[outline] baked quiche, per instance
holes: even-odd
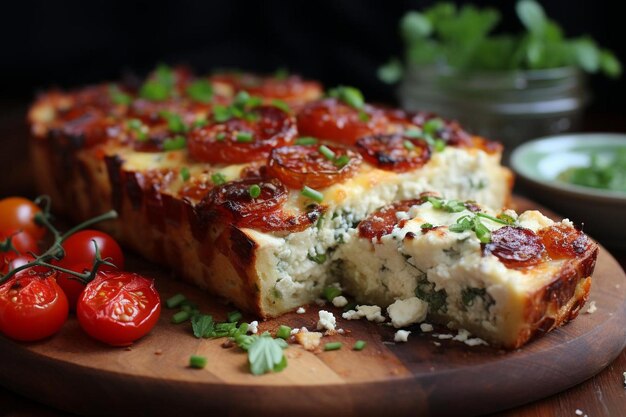
[[[324,91],[319,83],[291,75],[262,76],[244,73],[224,73],[198,77],[185,68],[159,67],[145,79],[95,85],[75,91],[50,91],[40,95],[29,111],[33,165],[41,191],[51,195],[58,209],[78,220],[115,208],[120,219],[102,226],[126,245],[151,260],[172,268],[181,277],[261,317],[274,317],[316,300],[329,283],[342,282],[360,302],[387,304],[416,292],[426,284],[414,275],[397,275],[407,292],[393,293],[381,288],[372,292],[369,285],[385,284],[383,266],[392,261],[408,265],[400,248],[373,242],[361,233],[364,222],[385,206],[420,200],[433,191],[443,198],[462,201],[471,200],[497,211],[507,205],[512,185],[512,173],[500,164],[502,146],[464,131],[460,125],[428,113],[411,113],[366,103],[358,90],[347,86]],[[482,266],[475,266],[477,279],[451,277],[459,288],[472,288],[479,296],[484,289],[484,307],[493,300],[493,316],[501,309],[516,309],[523,301],[521,286],[501,286],[502,293],[492,292],[492,277],[478,278]],[[434,229],[423,236],[416,232],[410,258],[426,253],[431,261],[423,266],[425,274],[445,258],[443,244],[429,240],[448,229]],[[485,248],[463,261],[498,266],[501,279],[519,280],[531,273],[505,266]],[[558,280],[557,261],[546,262],[541,280],[533,280],[534,289],[547,291],[550,276]],[[389,247],[389,260],[379,260],[375,248]],[[466,246],[476,251],[475,238],[466,230]],[[447,317],[429,301],[433,316]],[[440,227],[455,220],[427,220]],[[506,324],[493,321],[496,336]],[[458,303],[451,290],[445,303]],[[502,335],[502,345],[518,345]],[[438,291],[447,287],[428,281]],[[406,228],[419,222],[418,218],[408,221]],[[408,230],[398,242],[407,241]],[[381,264],[368,269],[375,261]]]

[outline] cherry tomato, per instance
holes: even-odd
[[[260,106],[250,111],[251,119],[232,118],[223,123],[217,123],[191,131],[188,140],[189,154],[195,159],[203,162],[216,163],[243,163],[266,159],[272,149],[290,143],[296,135],[296,126],[294,118],[276,107],[268,106]]]
[[[56,282],[56,272],[51,270],[41,271],[30,268],[19,272],[5,283],[0,286],[0,330],[7,336],[18,341],[34,341],[46,338],[58,332],[65,322],[68,315],[68,304],[66,296]]]
[[[56,262],[57,265],[70,270],[73,265],[85,263],[93,263],[95,256],[95,248],[92,240],[95,240],[99,249],[101,258],[106,259],[113,264],[121,271],[124,267],[124,256],[122,250],[117,242],[109,235],[100,231],[87,229],[74,233],[61,244],[65,252],[65,256],[60,260]],[[102,265],[101,270],[113,269],[106,265]]]
[[[75,311],[76,309],[78,299],[85,288],[86,285],[73,275],[59,271],[57,279],[57,283],[61,287],[67,298],[70,311]],[[81,263],[70,266],[68,269],[80,273],[85,273],[91,271],[93,264],[91,263]]]
[[[276,148],[271,152],[268,167],[268,175],[277,177],[289,187],[299,189],[306,185],[315,189],[324,188],[352,177],[355,173],[362,160],[361,156],[353,150],[337,146],[325,146],[333,154],[329,156],[323,155],[317,146],[301,146],[295,145]]]
[[[369,136],[362,138],[357,141],[357,147],[364,159],[371,164],[381,169],[390,170],[398,172],[404,172],[418,168],[424,165],[430,159],[431,153],[429,146],[425,141],[407,137],[400,134],[395,134],[391,135],[379,135]]]
[[[161,305],[159,296],[154,286],[153,280],[134,273],[122,272],[99,272],[94,280],[88,284],[79,298],[77,306],[77,318],[84,331],[95,339],[114,346],[127,346],[148,333],[155,325],[160,315]]]
[[[0,273],[7,273],[9,265],[12,261],[20,256],[26,255],[30,252],[37,254],[38,252],[37,240],[28,233],[24,231],[15,232],[13,231],[6,233],[0,233]],[[9,248],[8,241],[9,237],[11,240],[11,244],[12,248]]]
[[[312,102],[304,106],[297,116],[298,128],[300,135],[326,139],[352,145],[361,137],[381,133],[386,133],[387,119],[381,111],[370,106],[366,105],[362,112],[334,98],[329,98],[323,100]]]
[[[9,197],[0,200],[0,231],[6,232],[9,231],[22,230],[28,233],[37,240],[41,239],[44,236],[46,229],[36,223],[34,218],[36,214],[41,212],[40,208],[30,200],[20,197]]]
[[[516,268],[533,266],[539,263],[543,260],[546,251],[544,246],[540,237],[531,230],[519,227],[505,226],[491,233],[491,242],[484,245],[483,250],[484,254],[492,254],[498,258],[503,264],[510,268]]]

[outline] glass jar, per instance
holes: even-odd
[[[584,74],[576,68],[568,67],[540,70],[529,70],[478,72],[460,72],[444,67],[428,66],[407,68],[404,79],[398,90],[401,105],[408,110],[420,110],[431,111],[447,118],[458,120],[468,131],[503,143],[508,151],[524,141],[535,138],[579,129],[583,109],[588,100]]]

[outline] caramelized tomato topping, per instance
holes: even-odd
[[[583,233],[573,228],[563,224],[554,224],[556,225],[541,229],[538,233],[550,257],[557,259],[570,258],[578,256],[584,253],[592,243],[590,239]]]
[[[369,136],[359,139],[356,144],[357,148],[366,161],[375,166],[381,169],[399,172],[404,172],[418,168],[424,165],[430,159],[431,153],[429,146],[425,141],[404,136],[400,134],[394,134],[392,135],[379,135]]]
[[[491,242],[483,246],[483,254],[492,254],[498,258],[503,264],[510,268],[518,268],[536,265],[542,261],[545,253],[545,248],[540,237],[531,230],[519,227],[505,226],[491,233]]]
[[[290,143],[296,135],[295,119],[278,108],[269,106],[262,106],[252,110],[253,119],[247,119],[234,118],[222,123],[217,123],[192,131],[188,137],[188,147],[190,156],[199,161],[213,163],[243,163],[266,159],[273,148]]]
[[[104,112],[100,109],[90,106],[83,107],[75,107],[66,112],[60,114],[61,126],[57,129],[53,129],[53,134],[66,138],[74,145],[78,147],[89,147],[102,142],[108,138],[107,129],[112,125],[112,121],[108,120]]]
[[[387,120],[382,111],[366,105],[362,112],[334,98],[329,98],[311,103],[304,106],[297,116],[298,128],[301,135],[331,140],[352,145],[361,137],[378,133],[384,133],[387,126]]]
[[[279,79],[271,77],[264,78],[254,85],[242,87],[252,95],[268,99],[278,99],[283,100],[290,104],[298,105],[310,101],[317,99],[322,96],[322,88],[319,83],[311,81],[306,81],[297,76],[290,76],[283,79]]]
[[[334,157],[325,156],[320,150],[318,146],[303,146],[293,145],[274,149],[270,155],[268,167],[268,175],[276,177],[291,188],[299,189],[306,185],[315,189],[324,188],[352,177],[355,173],[362,160],[360,155],[354,151],[343,147],[330,145],[325,147],[331,151]]]
[[[401,223],[397,216],[397,212],[407,212],[412,206],[421,205],[424,199],[410,199],[393,203],[374,212],[360,222],[358,226],[359,236],[363,238],[380,240],[382,237],[391,233],[395,226]]]
[[[286,187],[277,179],[264,180],[257,178],[249,178],[230,182],[215,188],[211,191],[205,200],[209,202],[210,206],[220,214],[229,218],[235,221],[240,225],[252,226],[250,222],[254,222],[263,215],[276,210],[280,208],[287,199],[288,193]],[[252,186],[258,186],[260,190],[260,194],[256,198],[252,198],[250,190]]]

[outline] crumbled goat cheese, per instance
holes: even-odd
[[[400,221],[402,220],[406,220],[410,219],[409,213],[408,213],[405,211],[400,211],[396,212],[396,219]]]
[[[348,300],[343,296],[338,296],[333,298],[332,303],[335,307],[343,307],[347,305],[348,304]]]
[[[320,310],[318,314],[319,316],[319,320],[317,324],[317,330],[325,329],[330,331],[335,330],[336,326],[336,319],[332,313],[324,310]]]
[[[299,307],[296,311],[297,314],[303,314],[307,311],[302,307]]]
[[[252,334],[257,334],[258,332],[258,321],[252,321],[248,326],[248,332]]]
[[[455,336],[451,334],[440,334],[434,333],[432,336],[441,340],[450,339],[451,339]]]
[[[408,336],[409,336],[411,332],[409,331],[403,330],[399,330],[395,333],[394,337],[394,341],[397,342],[407,342],[408,340]]]
[[[597,310],[596,302],[594,301],[590,301],[589,305],[585,312],[587,314],[592,314],[596,312]]]
[[[430,332],[434,330],[434,328],[431,324],[427,323],[421,323],[420,326],[421,331],[427,333],[425,332]]]
[[[381,309],[379,306],[371,305],[360,305],[356,307],[356,310],[350,310],[342,314],[342,318],[349,320],[359,319],[365,317],[369,321],[373,321],[381,323],[385,321],[385,317],[381,313]]]
[[[292,329],[290,333],[291,335],[295,335],[295,334],[299,333],[300,329],[299,328],[295,328],[293,329]]]
[[[338,329],[337,328],[337,333],[342,335],[345,334],[345,330],[342,328]]]
[[[488,345],[488,344],[485,340],[478,338],[470,338],[466,340],[465,339],[464,343],[469,346],[471,346]]]
[[[423,321],[426,317],[428,310],[428,303],[416,297],[412,297],[404,300],[397,300],[387,308],[387,312],[394,327],[399,328]]]
[[[575,412],[575,414],[580,416],[584,414],[582,410],[578,409],[576,409]]]
[[[469,336],[471,336],[470,332],[464,329],[459,329],[458,332],[458,334],[452,338],[452,340],[464,342],[468,340]]]
[[[433,344],[438,347],[442,346],[441,345],[441,343],[436,341],[433,341]]]
[[[623,372],[624,382],[624,386],[626,389],[626,372]]]

